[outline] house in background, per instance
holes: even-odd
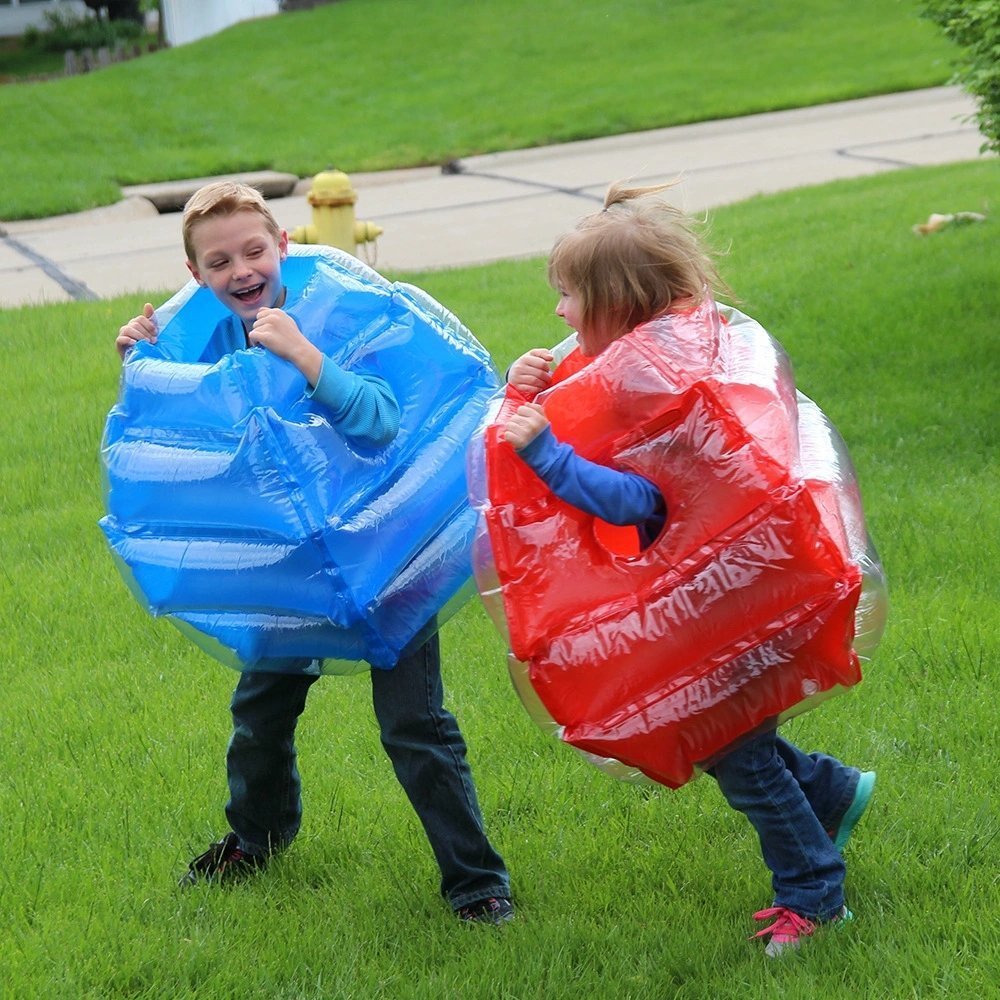
[[[215,33],[240,21],[277,14],[280,7],[279,0],[160,0],[161,15],[163,19],[163,33],[166,43],[171,46],[181,45]]]
[[[0,37],[10,37],[19,36],[29,27],[45,28],[44,12],[56,8],[78,15],[87,14],[87,6],[80,0],[0,0]]]
[[[239,21],[277,14],[281,6],[279,0],[160,0],[159,6],[162,19],[164,41],[171,46],[181,45],[215,33]],[[45,27],[45,10],[59,9],[79,16],[89,13],[87,6],[82,0],[0,0],[0,37],[19,36],[28,26]]]

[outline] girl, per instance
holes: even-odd
[[[745,815],[757,832],[764,861],[772,873],[773,905],[753,915],[768,924],[754,936],[768,938],[766,954],[773,958],[792,951],[821,925],[850,919],[843,891],[846,870],[841,851],[871,799],[875,772],[862,773],[825,754],[803,752],[771,730],[748,739],[708,768],[730,806]],[[684,214],[655,195],[671,185],[631,189],[616,184],[608,190],[603,211],[585,218],[555,245],[548,264],[548,278],[560,297],[555,311],[576,333],[581,354],[593,357],[643,323],[668,313],[694,309],[722,285],[713,263]],[[613,524],[635,524],[644,547],[656,539],[668,515],[660,490],[642,476],[589,462],[554,437],[542,406],[529,401],[518,408],[507,422],[503,436],[556,496],[591,515]],[[509,383],[529,399],[551,385],[552,352],[536,348],[518,359],[508,372]]]

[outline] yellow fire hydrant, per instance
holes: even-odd
[[[372,242],[383,232],[383,228],[369,221],[356,220],[354,205],[358,199],[347,173],[331,168],[315,175],[306,199],[312,207],[312,224],[296,227],[290,234],[291,241],[302,244],[322,244],[336,247],[356,255],[357,245]]]

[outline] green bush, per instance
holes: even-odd
[[[923,0],[922,15],[940,26],[948,38],[962,48],[963,52],[956,62],[956,72],[952,80],[961,86],[977,100],[978,110],[975,117],[979,128],[986,139],[982,149],[1000,152],[1000,0],[978,0],[974,2],[959,0]]]
[[[71,12],[55,9],[44,12],[46,27],[42,29],[30,27],[25,31],[23,41],[27,48],[42,52],[63,52],[67,50],[96,49],[113,46],[118,42],[134,41],[143,35],[143,28],[132,20],[112,20],[87,15],[77,16]]]
[[[139,0],[84,0],[87,7],[102,17],[112,20],[129,20],[141,26],[144,22],[142,6]]]

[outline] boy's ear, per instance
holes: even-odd
[[[186,260],[186,265],[193,278],[200,286],[204,287],[205,283],[202,279],[199,271],[194,263],[190,260]]]
[[[286,259],[288,250],[288,235],[286,230],[282,230],[278,242],[279,256],[282,261]]]

